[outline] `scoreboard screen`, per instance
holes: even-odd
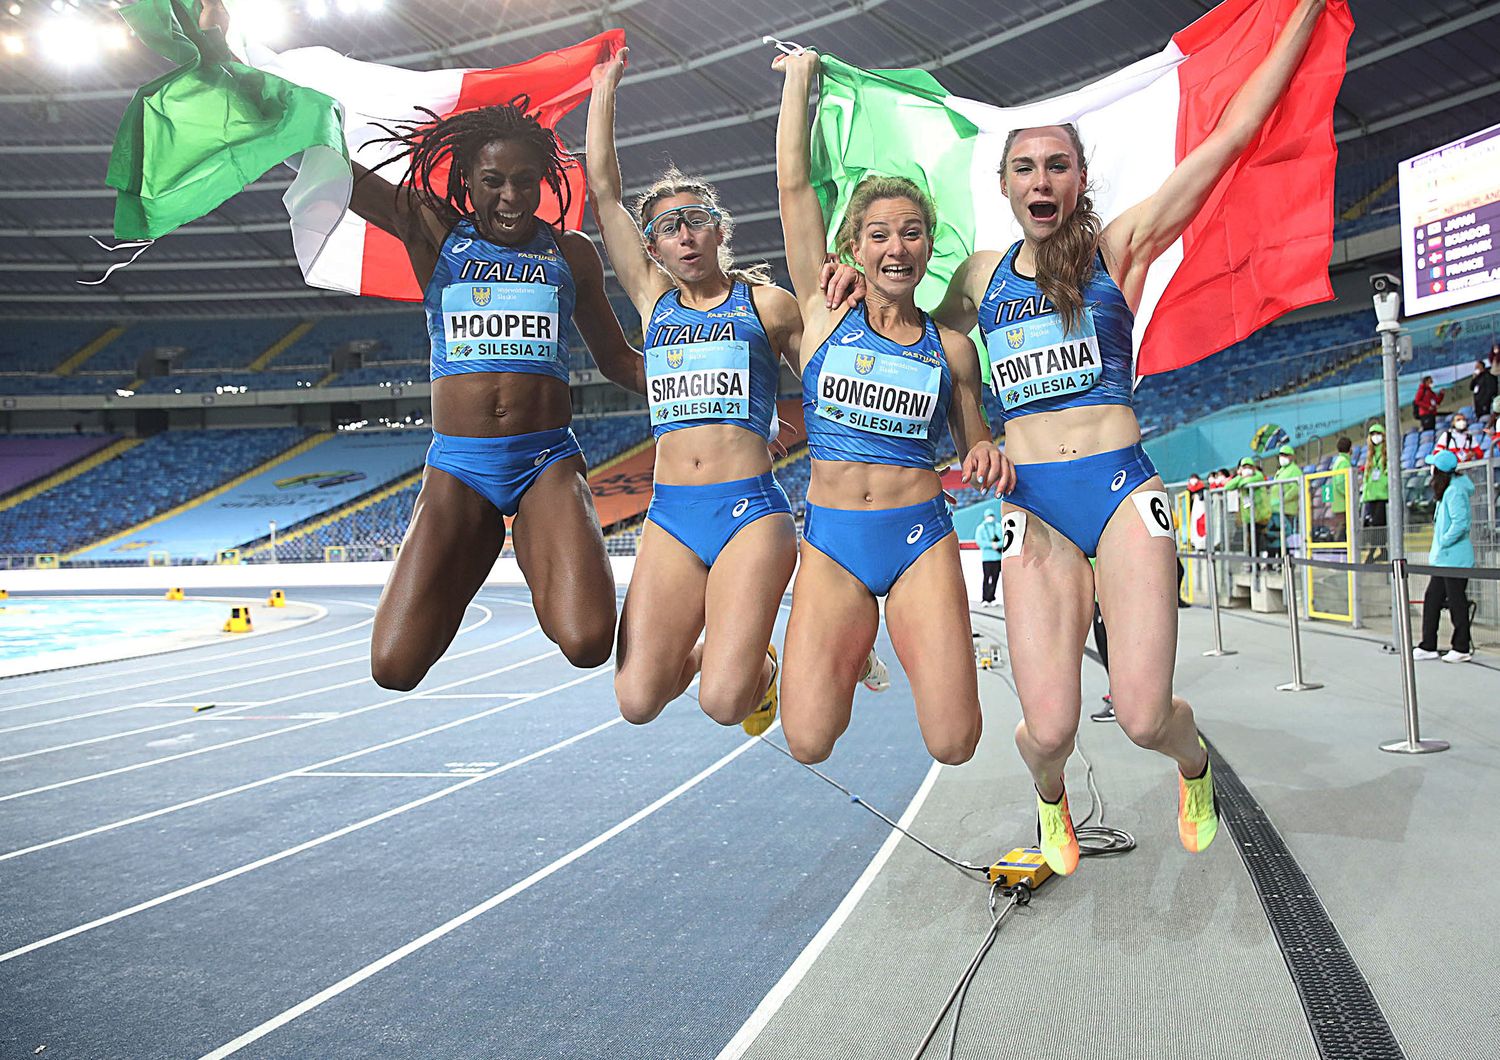
[[[1500,124],[1401,162],[1398,169],[1405,315],[1413,316],[1500,295]]]

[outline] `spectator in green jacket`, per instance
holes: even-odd
[[[1272,479],[1284,484],[1269,492],[1270,524],[1274,529],[1276,536],[1290,548],[1295,546],[1295,539],[1298,533],[1298,519],[1302,486],[1302,471],[1295,459],[1295,447],[1286,443],[1278,451],[1278,467]]]
[[[1269,491],[1264,489],[1251,490],[1246,487],[1267,481],[1254,457],[1246,455],[1240,462],[1237,473],[1225,485],[1226,491],[1239,491],[1239,506],[1247,537],[1246,548],[1250,548],[1255,526],[1265,527],[1270,518],[1270,500]]]
[[[1384,529],[1387,524],[1387,505],[1389,498],[1389,482],[1386,451],[1384,443],[1384,425],[1378,420],[1369,425],[1367,451],[1361,469],[1362,526],[1368,531],[1367,540],[1372,544],[1365,549],[1364,562],[1375,562],[1387,558]]]
[[[1353,444],[1349,438],[1342,436],[1337,441],[1337,452],[1329,468],[1332,473],[1324,482],[1323,498],[1328,506],[1330,520],[1329,527],[1332,531],[1334,541],[1346,541],[1348,502],[1348,489],[1350,482],[1352,463],[1350,456]]]

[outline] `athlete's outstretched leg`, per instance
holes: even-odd
[[[465,610],[493,566],[504,542],[505,526],[498,510],[487,500],[445,471],[427,468],[402,547],[378,604],[372,632],[371,649],[371,675],[382,687],[404,691],[414,688],[449,646],[461,624]]]
[[[780,690],[782,718],[789,749],[802,762],[813,763],[825,760],[850,722],[853,693],[878,631],[879,609],[875,598],[863,584],[838,563],[803,540],[800,551],[801,563],[794,582],[792,611],[788,622]]]
[[[1191,707],[1171,693],[1177,643],[1176,537],[1153,536],[1134,502],[1126,501],[1114,512],[1100,540],[1097,562],[1098,599],[1105,623],[1110,632],[1110,683],[1113,706],[1120,726],[1134,743],[1174,758],[1185,777],[1200,776],[1207,761],[1206,751],[1200,746]],[[1137,492],[1164,490],[1159,476],[1142,485]]]
[[[1009,655],[1024,718],[1016,731],[1016,743],[1041,798],[1054,803],[1063,792],[1063,768],[1074,744],[1081,711],[1081,668],[1085,639],[1091,623],[1094,594],[1093,577],[1088,561],[1072,542],[1033,514],[1028,514],[1020,557],[1007,556],[1001,571]]]
[[[573,666],[589,668],[601,665],[610,658],[614,643],[616,609],[614,580],[586,479],[584,458],[574,455],[549,465],[522,497],[511,531],[517,560],[532,595],[536,614],[544,634],[560,647]]]
[[[967,592],[959,562],[957,536],[952,533],[925,551],[899,578],[887,596],[885,620],[892,643],[911,684],[919,723],[928,751],[937,761],[952,765],[968,762],[977,746],[982,728]]]
[[[644,525],[620,623],[616,659],[615,692],[622,716],[632,724],[644,724],[656,718],[667,703],[681,695],[699,670],[702,649],[694,647],[704,627],[704,596],[709,574],[698,556],[666,531],[649,520]]]
[[[740,724],[760,704],[772,677],[772,665],[767,653],[777,612],[796,564],[797,540],[792,516],[779,513],[762,517],[739,531],[723,549],[708,576],[706,599],[706,625],[699,693],[702,709],[722,725]]]

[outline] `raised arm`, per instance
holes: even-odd
[[[983,297],[983,289],[998,262],[998,254],[991,251],[978,251],[964,259],[951,277],[942,300],[932,313],[933,318],[942,325],[965,336],[973,331],[978,322],[978,305]]]
[[[1306,52],[1325,7],[1325,0],[1301,0],[1264,60],[1231,99],[1213,131],[1173,171],[1156,193],[1122,213],[1101,234],[1113,276],[1132,308],[1138,304],[1148,267],[1187,229],[1222,176],[1250,146],[1282,98]]]
[[[588,189],[596,220],[617,279],[643,318],[648,317],[660,295],[671,287],[671,280],[646,252],[639,228],[622,201],[622,182],[616,149],[614,128],[617,90],[629,49],[622,49],[615,58],[596,67],[592,72],[593,85],[588,114],[586,150],[586,172]]]
[[[977,349],[967,335],[943,327],[940,332],[952,379],[952,395],[948,423],[955,445],[962,458],[962,480],[982,491],[994,486],[999,493],[1007,492],[1014,486],[1014,469],[995,444],[981,398],[981,380]]]
[[[406,249],[418,282],[425,288],[432,276],[450,225],[408,188],[401,189],[351,158],[353,182],[349,207],[359,217],[401,240]],[[222,0],[201,0],[198,25],[202,30],[219,29],[227,41],[230,35],[230,14]]]
[[[783,73],[784,81],[777,131],[777,181],[788,272],[806,324],[815,331],[814,319],[823,319],[828,312],[819,281],[828,242],[820,204],[811,182],[810,141],[807,107],[818,68],[818,55],[808,50],[798,55],[779,55],[772,66]]]
[[[557,241],[573,275],[575,287],[574,322],[600,371],[616,385],[638,394],[646,392],[644,357],[626,339],[605,293],[602,261],[591,240],[581,232],[563,231],[557,234]]]

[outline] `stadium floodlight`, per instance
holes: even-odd
[[[129,46],[130,36],[125,26],[121,24],[117,24],[103,27],[98,34],[99,39],[106,50],[113,51],[123,51]]]
[[[90,63],[97,57],[98,41],[91,27],[81,25],[69,18],[54,18],[43,26],[37,35],[39,50],[49,61],[64,67],[74,67]]]
[[[5,52],[10,55],[20,55],[24,53],[25,49],[25,43],[24,38],[16,34],[6,34],[3,39],[3,47]]]
[[[311,18],[316,20],[325,17],[328,13],[328,5],[326,0],[308,0],[304,6],[305,13]]]
[[[8,12],[11,16],[19,16],[23,10],[19,3],[12,2],[7,8]]]
[[[288,29],[288,19],[285,7],[277,0],[254,0],[235,8],[235,24],[238,31],[244,34],[246,39],[263,44],[278,44]]]
[[[338,9],[342,14],[351,15],[356,13],[359,9],[359,0],[336,0],[336,5]]]

